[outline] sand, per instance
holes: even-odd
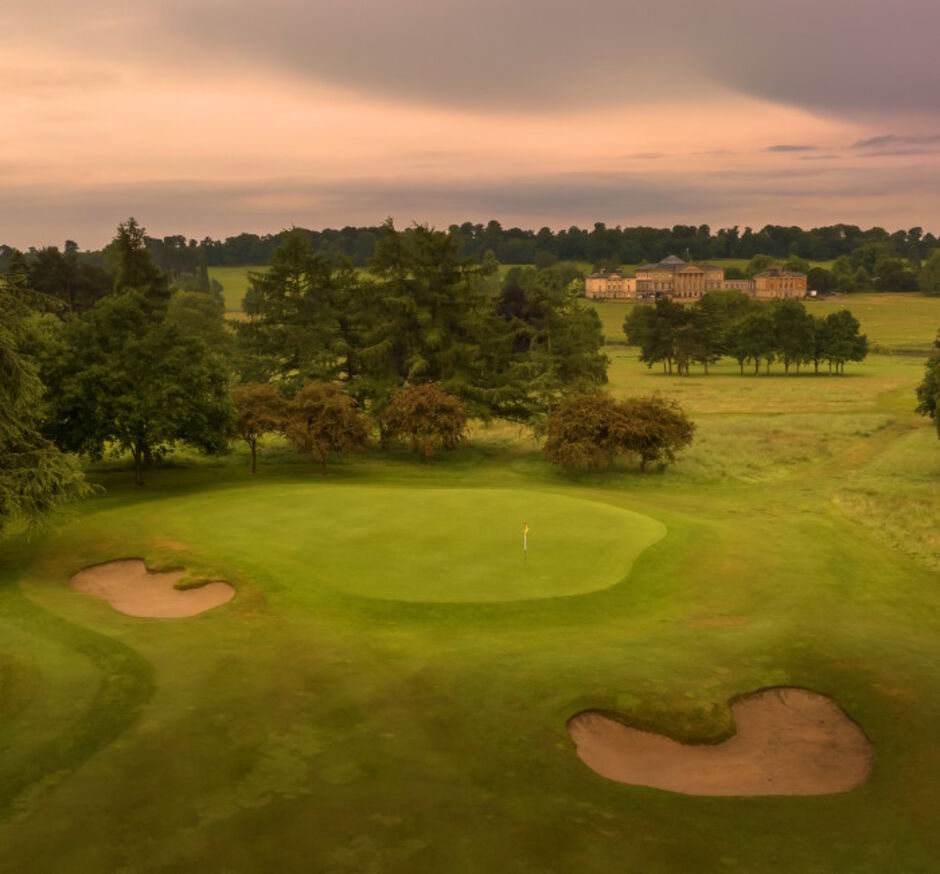
[[[131,616],[149,618],[178,618],[196,615],[228,602],[234,595],[234,588],[225,581],[212,581],[195,588],[180,590],[174,586],[183,575],[184,571],[150,572],[140,558],[115,561],[86,568],[73,576],[69,584],[76,590],[106,600],[114,609]]]
[[[732,703],[732,713],[736,734],[719,744],[683,744],[665,736],[631,728],[614,719],[592,710],[577,714],[567,724],[580,758],[595,772],[612,780],[688,794],[709,796],[816,795],[845,792],[860,786],[870,775],[875,749],[858,725],[845,714],[832,698],[804,689],[781,687],[755,693]]]

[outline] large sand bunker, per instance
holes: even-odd
[[[104,599],[116,610],[131,616],[151,618],[176,618],[192,616],[204,612],[227,602],[234,596],[234,588],[225,581],[212,581],[194,588],[178,589],[174,587],[183,575],[184,571],[150,572],[140,558],[110,562],[84,569],[73,576],[70,583],[78,591]]]
[[[733,702],[732,714],[737,733],[720,744],[684,744],[658,734],[635,729],[593,710],[574,715],[567,725],[580,757],[593,771],[612,780],[693,795],[720,796],[781,795],[817,795],[849,791],[865,782],[871,770],[875,750],[861,729],[831,698],[803,689],[781,687],[758,692]]]

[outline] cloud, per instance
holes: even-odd
[[[332,0],[217,0],[163,0],[159,3],[101,0],[93,6],[48,0],[12,9],[5,40],[27,33],[32,41],[56,38],[71,51],[87,43],[97,53],[138,63],[146,56],[152,67],[190,69],[194,76],[265,67],[301,81],[327,83],[382,97],[478,110],[509,111],[597,106],[639,106],[667,98],[724,89],[824,111],[852,115],[936,114],[940,109],[940,53],[935,51],[935,35],[940,29],[940,5],[933,0],[780,0],[772,4],[743,0],[716,0],[708,4],[679,0],[492,0],[463,4],[426,0],[336,2]]]
[[[924,135],[907,135],[885,134],[857,141],[853,145],[853,149],[882,149],[888,147],[922,146],[940,144],[940,134]]]
[[[766,151],[780,153],[788,153],[814,151],[818,147],[811,145],[787,144],[778,144],[767,147]]]

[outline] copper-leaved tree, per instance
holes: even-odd
[[[609,467],[617,456],[628,453],[639,455],[641,471],[653,462],[663,467],[675,460],[675,453],[691,443],[695,427],[676,402],[657,395],[630,398],[620,402],[603,392],[569,395],[550,417],[544,451],[551,462],[570,470],[597,470]]]
[[[257,450],[265,434],[283,432],[286,424],[287,410],[287,402],[279,387],[271,383],[249,383],[236,387],[232,392],[232,398],[236,413],[235,431],[238,436],[247,443],[251,452],[251,474],[256,473],[256,462]]]
[[[432,383],[419,385],[406,385],[393,394],[381,418],[381,425],[384,436],[390,439],[408,439],[413,451],[422,452],[425,459],[429,458],[435,449],[452,450],[466,440],[467,412],[461,400]]]
[[[358,408],[356,401],[336,384],[325,382],[311,382],[300,389],[288,405],[285,431],[288,438],[299,451],[312,457],[320,464],[321,472],[325,475],[330,455],[334,453],[344,455],[359,451],[367,445],[369,434],[368,424]]]

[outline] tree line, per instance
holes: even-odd
[[[676,225],[670,228],[608,226],[599,222],[590,229],[574,227],[554,231],[546,226],[537,231],[515,227],[505,228],[497,222],[452,224],[446,233],[457,243],[459,256],[482,263],[488,252],[499,263],[547,267],[559,261],[583,261],[595,267],[654,262],[672,253],[690,260],[766,257],[771,260],[835,261],[831,269],[816,267],[809,286],[820,291],[869,289],[895,291],[918,290],[940,293],[940,245],[935,235],[918,227],[890,232],[878,226],[864,230],[857,226],[842,224],[804,230],[798,227],[769,225],[759,229],[731,227],[712,231],[708,225]],[[243,233],[219,241],[208,237],[199,241],[180,235],[144,238],[144,243],[158,267],[172,277],[197,276],[209,266],[250,266],[267,263],[290,234],[300,233],[307,237],[313,252],[328,258],[346,257],[353,266],[368,266],[383,235],[383,226],[318,230],[297,229],[262,235]],[[100,252],[79,252],[77,244],[67,240],[62,256],[100,270],[106,270],[111,256],[107,247]],[[48,260],[43,266],[47,272],[61,269],[55,246],[28,252],[31,259]],[[6,271],[17,253],[10,246],[0,246],[0,272]]]
[[[748,364],[757,375],[763,364],[766,374],[775,360],[783,363],[785,373],[799,372],[801,366],[812,363],[815,374],[823,363],[827,364],[829,373],[843,373],[847,362],[864,360],[868,353],[868,340],[859,330],[859,323],[846,308],[822,317],[811,315],[800,301],[791,299],[768,302],[758,301],[739,291],[707,292],[691,306],[685,306],[667,298],[658,299],[654,305],[637,305],[626,317],[623,328],[628,345],[640,347],[640,359],[650,367],[661,362],[664,372],[688,375],[693,364],[701,365],[706,375],[710,366],[726,356],[737,361],[742,376]]]
[[[114,449],[131,454],[138,483],[146,467],[182,443],[211,454],[225,451],[246,417],[258,417],[323,466],[331,453],[353,451],[377,431],[382,446],[402,438],[426,456],[436,448],[452,448],[462,441],[467,417],[501,417],[541,430],[551,409],[567,392],[596,390],[607,380],[598,315],[581,305],[559,270],[526,271],[502,288],[494,288],[491,268],[461,257],[453,236],[424,227],[403,233],[387,222],[368,273],[353,270],[346,259],[318,255],[303,232],[289,233],[273,253],[268,271],[252,274],[244,323],[227,323],[219,295],[204,284],[180,285],[159,268],[146,244],[144,229],[131,219],[121,225],[109,249],[109,281],[98,276],[95,295],[69,300],[66,279],[54,295],[32,289],[29,266],[2,277],[4,323],[16,324],[16,335],[3,338],[11,359],[29,363],[11,410],[21,418],[8,426],[26,442],[97,459]],[[245,405],[266,400],[267,408],[246,412]],[[45,401],[35,400],[44,385]],[[447,421],[457,430],[443,433]]]

